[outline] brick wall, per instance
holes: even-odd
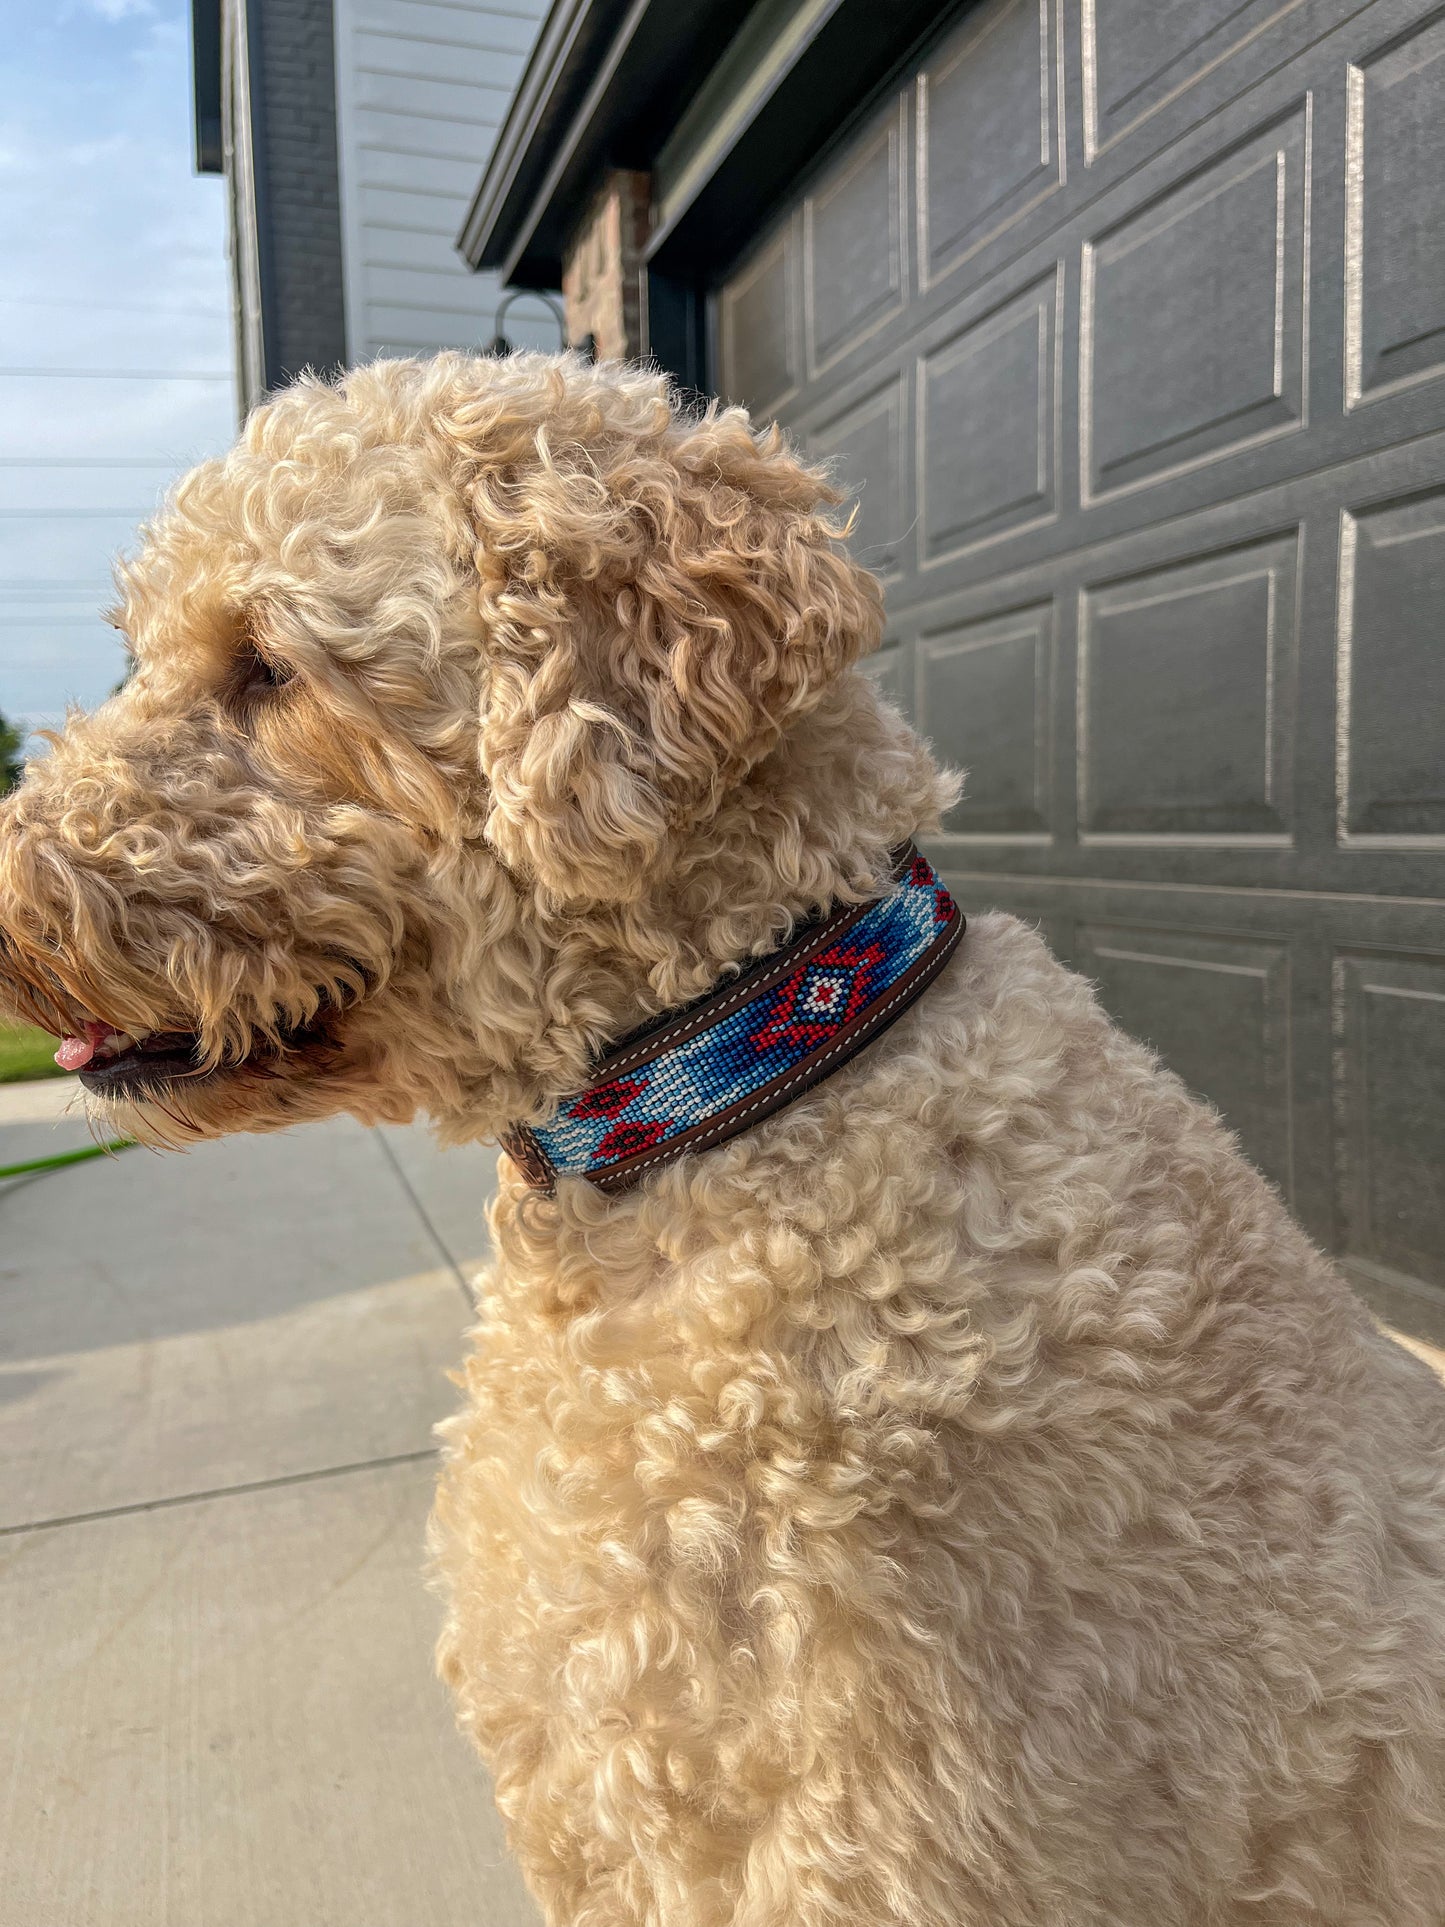
[[[331,0],[249,0],[259,235],[265,292],[266,386],[279,386],[306,366],[325,372],[346,362],[341,220],[337,156],[333,21]]]
[[[608,176],[570,242],[564,263],[563,292],[569,342],[578,346],[591,335],[599,358],[634,358],[643,354],[642,273],[649,209],[648,176],[618,169]]]

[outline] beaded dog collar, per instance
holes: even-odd
[[[590,1087],[563,1100],[544,1124],[512,1127],[501,1140],[532,1186],[552,1194],[559,1176],[580,1176],[606,1192],[622,1190],[683,1152],[712,1148],[759,1122],[842,1066],[900,1016],[936,976],[964,933],[965,920],[932,868],[911,843],[894,852],[893,888],[870,903],[842,908],[802,928],[788,944],[682,1010],[668,1014],[621,1042],[600,1061]]]

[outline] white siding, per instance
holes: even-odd
[[[349,358],[354,362],[388,353],[476,347],[490,339],[499,292],[495,276],[472,274],[454,248],[456,237],[546,9],[546,0],[334,0],[337,48],[338,130]],[[517,299],[505,328],[512,342],[551,348],[558,345],[557,324],[537,302]]]

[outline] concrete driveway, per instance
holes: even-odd
[[[483,1253],[493,1153],[437,1151],[422,1129],[371,1131],[344,1119],[275,1138],[238,1138],[181,1155],[137,1151],[0,1186],[0,1836],[0,1927],[535,1927],[536,1915],[507,1856],[485,1776],[457,1736],[430,1661],[439,1607],[422,1586],[423,1532],[434,1473],[431,1428],[456,1398],[443,1373],[458,1360],[471,1309],[465,1280]],[[0,1165],[87,1141],[78,1119],[59,1116],[71,1087],[60,1082],[0,1088]]]
[[[181,1156],[138,1151],[0,1188],[0,1927],[533,1927],[537,1917],[506,1854],[484,1775],[456,1736],[430,1661],[438,1609],[421,1585],[422,1537],[433,1478],[431,1427],[455,1399],[442,1374],[459,1357],[470,1308],[465,1279],[483,1252],[482,1213],[494,1171],[490,1152],[439,1153],[421,1130],[374,1132],[340,1121],[280,1137],[234,1139]],[[80,1122],[57,1117],[66,1084],[0,1088],[0,1165],[88,1141]]]

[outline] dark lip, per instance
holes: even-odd
[[[141,1043],[109,1056],[93,1060],[78,1071],[79,1082],[94,1094],[115,1097],[140,1097],[161,1092],[177,1083],[201,1084],[243,1073],[268,1074],[282,1054],[306,1057],[311,1068],[337,1047],[337,1040],[326,1018],[286,1033],[279,1049],[267,1045],[238,1061],[207,1066],[202,1063],[199,1038],[192,1032],[155,1033]]]
[[[307,1071],[321,1071],[342,1046],[346,1017],[364,999],[370,987],[370,975],[360,963],[347,959],[344,967],[361,989],[335,997],[321,993],[315,1015],[306,1023],[280,1026],[274,1038],[262,1038],[245,1058],[206,1065],[197,1033],[190,1030],[159,1031],[115,1054],[93,1059],[77,1072],[82,1086],[95,1094],[119,1097],[158,1095],[178,1082],[197,1084],[247,1074],[264,1077],[275,1072],[282,1058],[299,1058]]]
[[[80,1069],[78,1076],[85,1089],[102,1095],[127,1095],[150,1086],[169,1084],[181,1079],[194,1080],[216,1074],[201,1068],[198,1062],[198,1039],[191,1033],[159,1033],[114,1055],[93,1061]]]

